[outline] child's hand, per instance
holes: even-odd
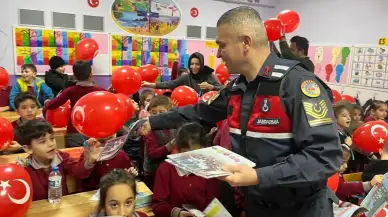
[[[178,101],[176,100],[171,100],[172,105],[176,107],[180,106],[179,105]]]
[[[172,146],[173,147],[177,146],[176,145],[176,143],[175,138],[173,139],[169,142]]]
[[[372,187],[378,184],[381,184],[384,178],[384,176],[382,175],[375,175],[371,181],[370,180],[370,184]]]
[[[345,142],[346,145],[351,146],[352,145],[352,141],[351,137],[347,136],[349,137],[346,137]]]
[[[18,157],[16,161],[16,164],[23,167],[27,167],[29,164],[29,160],[27,159],[20,158]]]
[[[94,144],[88,146],[90,147],[85,148],[85,155],[87,160],[89,164],[93,164],[100,159],[103,147],[101,147],[101,143],[100,143],[96,140],[95,139],[93,140],[90,139],[86,142],[89,144],[89,142],[91,142]],[[88,141],[90,140],[92,141]]]
[[[210,130],[209,135],[213,135],[218,129],[217,127],[214,127]]]
[[[125,169],[127,173],[128,173],[135,176],[135,177],[138,176],[138,170],[136,168],[132,167],[131,167],[127,169]]]
[[[98,145],[99,141],[97,139],[93,138],[89,138],[86,142],[86,144],[90,147],[96,145]]]
[[[183,210],[179,212],[179,217],[196,217],[194,215],[186,211],[183,211]]]
[[[18,142],[14,141],[12,141],[12,143],[3,151],[14,153],[22,149],[22,147]]]

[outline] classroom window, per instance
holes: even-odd
[[[76,15],[75,14],[61,13],[57,12],[53,12],[52,14],[53,24],[53,28],[59,28],[74,29],[76,28],[76,24],[75,19]]]
[[[186,37],[189,38],[201,39],[202,35],[202,27],[200,26],[193,26],[187,25],[187,30]]]
[[[44,11],[35,10],[23,9],[19,9],[19,25],[24,25],[41,26],[45,26],[44,19]]]
[[[217,33],[217,28],[215,27],[206,27],[206,39],[216,39]]]
[[[104,32],[104,17],[96,16],[84,15],[83,18],[83,30],[88,31],[95,31]]]

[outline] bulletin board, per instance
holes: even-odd
[[[347,85],[348,81],[349,73],[350,65],[351,67],[352,46],[322,46],[316,45],[309,47],[309,57],[314,64],[315,68],[315,74],[328,84]]]
[[[49,61],[52,56],[60,56],[65,60],[66,66],[66,73],[72,74],[72,66],[75,61],[75,45],[81,40],[85,38],[90,38],[95,39],[99,46],[99,53],[91,63],[93,66],[95,75],[110,75],[109,52],[109,38],[108,34],[104,33],[79,32],[64,30],[55,30],[34,28],[18,27],[14,27],[14,44],[15,66],[16,73],[17,75],[21,73],[21,66],[24,64],[34,64],[37,68],[39,74],[43,74],[50,69],[49,65]]]
[[[388,64],[387,60],[388,56],[388,47],[370,46],[355,45],[351,66],[350,80],[350,84],[355,86],[367,88],[377,88],[381,89],[388,90]]]
[[[217,52],[217,45],[213,42],[209,41],[163,38],[142,36],[114,35],[111,35],[111,67],[113,71],[119,67],[128,65],[130,66],[139,67],[143,65],[150,64],[157,66],[161,75],[163,80],[170,80],[172,66],[175,61],[179,62],[181,67],[189,68],[188,63],[189,56],[194,52],[200,52],[204,55],[206,64],[213,68],[217,62],[222,62],[215,60],[215,52]]]

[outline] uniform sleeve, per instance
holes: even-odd
[[[9,96],[9,102],[10,106],[14,111],[16,108],[14,103],[15,101],[15,97],[21,92],[18,83],[16,83],[12,88],[10,93]]]
[[[176,129],[181,125],[186,122],[198,122],[202,124],[213,124],[219,121],[226,119],[227,115],[227,108],[229,99],[228,94],[228,89],[226,88],[220,91],[216,96],[210,99],[208,103],[202,102],[192,105],[173,109],[167,113],[155,116],[148,117],[150,122],[152,130],[171,129]]]
[[[298,70],[294,69],[295,73],[291,72],[284,78],[281,90],[281,95],[284,106],[292,122],[292,128],[293,140],[299,151],[286,157],[283,161],[274,165],[260,168],[256,170],[259,182],[259,186],[263,188],[274,187],[299,187],[325,180],[336,172],[337,172],[342,162],[343,156],[336,128],[332,106],[327,92],[321,83],[317,80],[313,74],[302,69]],[[313,91],[310,97],[304,94],[301,87],[303,82],[312,82],[319,86],[311,86],[307,85],[306,90]],[[320,91],[319,95],[314,92],[318,87]]]
[[[171,191],[170,190],[170,178],[171,176],[170,171],[167,166],[169,166],[164,163],[159,166],[159,167],[156,172],[155,179],[154,183],[158,184],[155,184],[153,190],[152,209],[156,217],[157,216],[163,216],[167,217],[171,215],[171,213],[174,208],[172,204],[170,204]]]
[[[206,203],[204,204],[210,204],[213,199],[217,197],[218,197],[219,181],[217,179],[213,178],[214,179],[210,179],[206,180]]]
[[[162,146],[158,146],[158,142],[154,135],[155,134],[150,134],[146,136],[145,135],[144,139],[146,150],[149,159],[150,158],[152,160],[161,160],[165,159],[169,152],[171,152],[172,146],[168,144]]]
[[[53,99],[54,97],[54,95],[51,88],[47,86],[47,84],[46,83],[42,83],[41,88],[41,89],[43,92],[44,96],[48,99]]]
[[[55,98],[45,103],[44,107],[49,110],[52,110],[57,108],[66,103],[69,98],[69,94],[70,96],[68,89],[65,89],[62,93],[58,94]]]
[[[174,89],[179,86],[182,85],[183,85],[183,81],[186,79],[188,79],[188,75],[184,75],[174,80],[173,80],[161,82],[156,83],[155,89]]]
[[[67,175],[75,177],[77,179],[84,179],[88,177],[89,177],[93,170],[93,165],[87,165],[84,158],[84,154],[81,155],[80,159],[74,159],[70,157],[68,153],[62,152],[61,151],[61,156],[63,159],[62,163],[64,164],[64,168]]]

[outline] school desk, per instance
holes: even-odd
[[[60,204],[50,204],[47,200],[33,201],[25,217],[88,217],[90,213],[94,212],[98,203],[97,201],[90,201],[90,199],[97,191],[88,191],[90,192],[85,192],[71,195],[63,196]],[[149,216],[153,217],[154,215],[152,211],[152,208],[148,206],[136,210],[145,213]],[[143,182],[138,182],[137,187],[139,192],[150,191]]]

